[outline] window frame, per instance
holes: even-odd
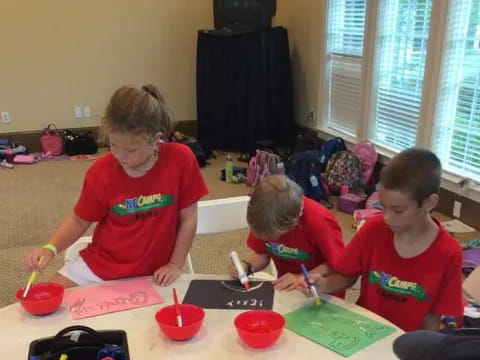
[[[377,39],[377,19],[380,0],[367,0],[362,62],[362,77],[360,83],[362,94],[360,101],[359,121],[355,136],[331,127],[328,121],[328,111],[324,110],[328,107],[328,56],[327,51],[328,47],[326,31],[328,27],[328,11],[325,11],[323,20],[325,25],[322,54],[324,60],[321,66],[325,71],[320,71],[319,88],[323,89],[319,94],[317,105],[317,114],[319,114],[315,128],[319,136],[326,139],[337,136],[343,137],[349,145],[367,140],[374,141],[374,122],[372,118],[375,111],[375,91],[374,87],[375,81],[374,63],[375,57],[375,43]],[[443,58],[443,51],[445,44],[445,33],[448,20],[448,12],[450,0],[444,1],[433,0],[432,4],[429,37],[425,66],[423,85],[416,140],[416,146],[432,149],[434,144],[432,137],[434,126],[435,109],[440,83],[440,75]],[[444,170],[442,176],[442,187],[458,194],[480,202],[480,184],[473,181],[463,184],[466,177],[450,171]],[[381,161],[385,163],[398,153],[375,143]],[[334,0],[328,0],[327,6]]]

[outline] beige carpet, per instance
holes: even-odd
[[[91,161],[49,161],[31,165],[18,165],[12,170],[4,169],[0,171],[0,182],[2,213],[0,220],[0,307],[14,302],[16,289],[23,287],[28,277],[24,264],[25,255],[36,246],[45,242],[61,221],[71,210],[78,196],[81,186],[84,172],[91,165]],[[192,250],[195,272],[219,274],[225,273],[228,266],[228,253],[234,248],[244,257],[248,252],[245,243],[247,229],[219,234],[198,236],[195,240]],[[221,198],[248,194],[248,188],[242,184],[228,184],[219,180],[220,170],[224,164],[224,154],[218,154],[218,160],[212,160],[210,165],[202,170],[211,193],[203,199]],[[342,213],[335,213],[341,224],[346,242],[350,240],[353,233],[350,216]],[[60,255],[39,278],[39,281],[49,279],[63,263]],[[234,166],[246,166],[246,164],[236,162]],[[354,299],[354,293],[349,292],[349,299]]]

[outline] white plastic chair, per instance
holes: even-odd
[[[80,237],[78,240],[65,250],[64,259],[65,263],[71,262],[75,260],[79,255],[79,252],[85,248],[86,248],[88,244],[92,241],[92,236],[83,236],[85,237]]]
[[[239,196],[212,200],[199,201],[198,206],[198,212],[197,229],[196,234],[210,234],[236,230],[249,227],[246,218],[248,203],[251,197],[247,196]],[[273,281],[277,276],[277,271],[272,261],[270,266],[273,276],[265,272],[259,272],[255,273],[255,278]],[[194,273],[190,252],[187,257],[187,261],[190,273]]]

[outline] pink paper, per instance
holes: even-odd
[[[67,305],[67,308],[74,320],[79,319],[96,316],[108,313],[120,311],[147,306],[164,302],[164,299],[156,292],[150,279],[136,279],[134,280],[127,280],[115,283],[85,288],[74,288],[65,292],[64,301]]]

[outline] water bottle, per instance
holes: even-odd
[[[284,175],[285,173],[285,167],[283,162],[281,161],[280,160],[277,164],[277,170],[276,174],[280,175]]]
[[[232,183],[233,181],[233,162],[232,158],[230,154],[227,154],[226,158],[225,173],[225,178],[227,183]]]
[[[313,199],[318,200],[322,199],[322,197],[323,193],[317,178],[313,173],[310,173],[310,174],[309,178],[312,190],[312,193]]]

